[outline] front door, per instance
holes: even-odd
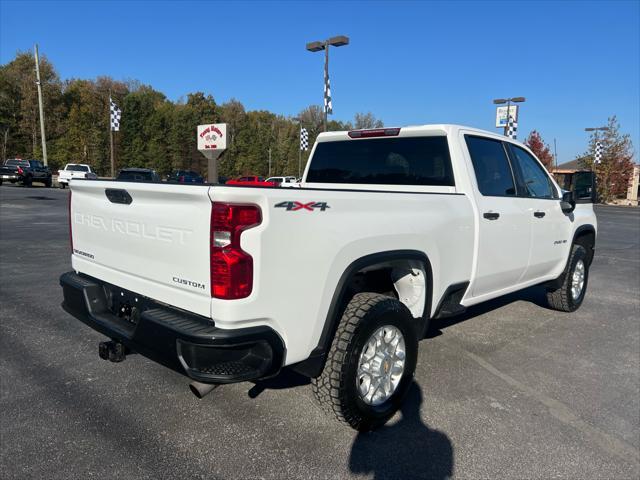
[[[504,144],[500,140],[465,134],[465,140],[475,173],[476,183],[476,190],[475,194],[478,207],[479,236],[475,278],[472,284],[472,295],[476,297],[496,292],[520,283],[528,265],[531,243],[531,223],[526,211],[516,197],[516,181],[508,159]]]
[[[542,165],[526,150],[514,144],[508,144],[514,170],[520,185],[518,202],[522,205],[532,226],[532,235],[531,252],[528,267],[523,279],[529,281],[541,278],[557,271],[558,267],[566,261],[572,240],[569,236],[571,232],[570,220],[561,210],[560,197],[548,174]]]

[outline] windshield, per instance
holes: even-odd
[[[26,160],[14,159],[10,159],[5,162],[6,167],[7,166],[24,166],[28,167],[30,163]]]
[[[65,168],[65,170],[70,171],[75,171],[88,172],[89,168],[87,166],[74,164],[68,164]]]

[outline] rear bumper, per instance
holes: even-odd
[[[284,352],[283,342],[274,330],[266,326],[231,330],[216,328],[212,321],[204,317],[170,307],[88,276],[69,272],[59,278],[64,293],[63,309],[95,330],[123,344],[133,351],[141,354],[192,379],[206,383],[231,383],[268,377],[277,374],[283,364]],[[129,315],[117,315],[112,312],[119,312],[126,307]]]

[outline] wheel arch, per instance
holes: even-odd
[[[334,336],[339,324],[342,313],[349,299],[349,294],[351,290],[352,281],[358,273],[394,262],[406,261],[419,262],[423,267],[425,278],[425,292],[424,305],[418,331],[419,339],[424,334],[430,317],[433,299],[433,273],[431,263],[426,253],[418,250],[393,250],[370,254],[359,258],[350,263],[340,276],[332,297],[317,346],[312,351],[306,360],[290,366],[295,371],[309,377],[317,377],[321,373]]]
[[[571,247],[575,244],[579,244],[585,247],[587,251],[587,262],[590,267],[595,252],[596,230],[593,224],[585,224],[578,227],[574,232],[568,256],[561,274],[555,279],[545,283],[544,286],[548,289],[557,289],[563,284],[566,273],[568,263],[571,257]]]

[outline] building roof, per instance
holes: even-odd
[[[557,172],[567,172],[572,171],[587,170],[588,167],[585,161],[586,157],[580,157],[576,159],[557,165],[553,170]]]

